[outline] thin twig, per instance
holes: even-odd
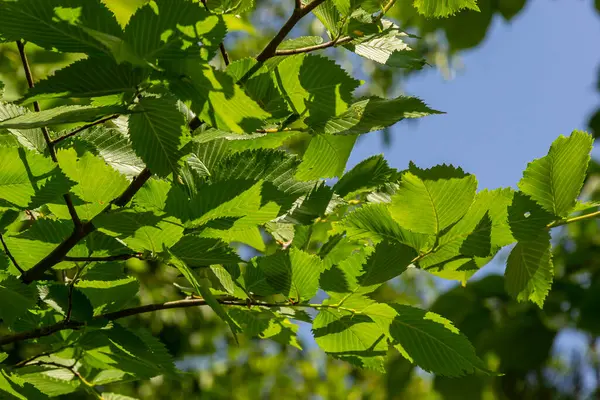
[[[112,261],[127,260],[132,258],[136,258],[141,259],[143,255],[142,253],[136,253],[132,254],[122,254],[109,256],[99,257],[73,257],[65,256],[62,261],[79,262],[105,262]]]
[[[111,321],[140,314],[162,310],[195,307],[208,305],[204,299],[193,298],[168,302],[151,304],[121,310],[103,314],[93,317],[96,321],[100,320]],[[60,331],[70,329],[77,329],[85,326],[85,323],[77,321],[66,321],[64,320],[55,324],[39,328],[33,330],[0,337],[0,346],[35,338],[48,336]],[[227,306],[235,306],[284,307],[321,308],[332,308],[348,310],[339,304],[335,305],[313,304],[297,304],[289,302],[281,303],[273,303],[257,301],[253,301],[237,300],[230,297],[226,297],[216,300],[221,304]]]
[[[222,41],[219,46],[220,51],[224,62],[227,67],[230,63],[230,59],[225,47],[224,42]],[[201,0],[202,3],[207,11],[210,11],[209,8],[207,4],[207,0]]]
[[[353,37],[346,36],[316,45],[299,48],[293,49],[276,50],[275,56],[283,56],[292,55],[311,52],[314,51],[331,47],[349,42],[353,40]]]
[[[296,1],[294,10],[291,15],[278,32],[262,51],[255,59],[260,63],[276,55],[277,48],[297,23],[305,16],[325,1],[326,0],[313,0],[311,3],[298,6],[298,2]]]
[[[594,218],[600,217],[600,211],[596,211],[591,213],[578,216],[555,221],[552,222],[545,227],[548,229],[554,228],[556,227],[566,225],[571,223]]]
[[[30,89],[34,87],[34,81],[30,66],[25,51],[25,44],[20,40],[16,42],[28,84]],[[73,202],[68,192],[63,197],[72,220],[75,226],[75,230],[80,230],[82,227],[82,223],[77,213]],[[58,161],[52,140],[50,138],[48,130],[46,127],[41,127],[42,133],[48,148],[48,151],[52,160],[56,163],[58,163]],[[33,105],[35,111],[40,113],[40,108],[39,104],[36,100]]]
[[[86,380],[77,370],[75,370],[74,366],[69,366],[53,362],[47,361],[39,362],[31,365],[49,366],[58,368],[62,369],[66,369],[69,371],[77,378],[87,387],[92,390],[99,400],[104,398],[100,392],[96,389],[95,385]]]
[[[108,116],[91,123],[87,124],[68,133],[51,141],[53,146],[64,140],[73,136],[85,130],[97,125],[102,124],[106,122],[119,117],[119,114]]]
[[[24,273],[24,270],[21,268],[12,254],[9,250],[7,245],[1,233],[0,235],[0,241],[4,249],[4,251],[11,261],[12,263],[18,271],[22,274]]]

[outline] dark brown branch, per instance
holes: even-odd
[[[8,247],[1,233],[0,236],[0,241],[4,249],[4,251],[11,261],[12,263],[18,271],[22,274],[24,271],[19,265],[14,257],[8,248]]]
[[[292,55],[310,52],[331,47],[349,42],[353,40],[351,37],[346,36],[317,45],[293,49],[277,50],[273,56],[283,56]]]
[[[133,254],[123,254],[110,256],[100,257],[73,257],[65,256],[62,261],[79,262],[103,262],[114,261],[127,260],[133,258],[138,258],[138,259],[142,257],[142,253],[137,253]]]
[[[22,281],[27,284],[43,278],[43,274],[65,258],[69,251],[89,234],[95,230],[92,220],[82,224],[80,229],[76,230],[47,256],[30,269],[24,272],[21,276]],[[111,202],[102,212],[106,212],[111,209],[111,206],[113,204],[119,207],[124,207],[142,187],[152,174],[146,167],[130,184],[120,196]]]
[[[30,66],[25,51],[25,44],[20,40],[16,42],[28,84],[30,89],[34,87],[34,81]],[[70,195],[67,192],[63,197],[76,230],[82,229],[82,223],[77,213]],[[48,130],[46,127],[41,127],[42,133],[48,148],[48,151],[52,160],[56,163],[58,163],[53,143],[50,138]],[[36,100],[33,105],[35,111],[40,113],[40,108],[39,104]]]
[[[206,300],[193,298],[162,303],[158,303],[125,309],[109,313],[102,314],[93,318],[96,320],[103,320],[112,321],[127,317],[155,311],[170,309],[195,307],[207,305]],[[48,336],[60,331],[70,329],[77,329],[83,327],[85,323],[74,321],[61,321],[61,322],[51,325],[33,330],[0,337],[0,346],[35,338]],[[290,306],[293,304],[284,303],[249,302],[240,300],[235,300],[230,297],[218,300],[222,305],[237,306],[252,306],[275,307]],[[294,305],[300,307],[311,307],[308,305]]]
[[[313,0],[312,2],[303,6],[302,5],[298,6],[298,1],[292,14],[279,31],[256,58],[259,63],[264,61],[276,55],[277,48],[289,33],[300,20],[309,13],[325,1],[326,0]]]
[[[112,116],[105,117],[94,122],[87,124],[68,133],[51,141],[53,146],[60,142],[77,134],[85,130],[97,125],[102,124],[113,119],[117,118],[119,115],[110,115]]]

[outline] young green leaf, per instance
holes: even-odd
[[[568,138],[562,136],[554,141],[547,155],[528,164],[519,183],[519,188],[549,212],[558,217],[566,217],[574,208],[583,184],[590,158],[589,154],[592,148],[593,139],[591,135],[581,131],[574,131]]]
[[[296,179],[305,181],[322,178],[330,178],[342,175],[348,159],[356,141],[357,135],[337,136],[320,134],[313,137],[310,142],[309,146],[304,155],[303,160],[299,167],[296,175]]]
[[[466,213],[474,199],[477,186],[477,182],[474,176],[466,174],[459,169],[449,166],[440,166],[427,170],[421,170],[413,167],[402,175],[401,185],[392,199],[390,211],[395,220],[403,227],[414,232],[437,235],[442,231],[456,222]]]
[[[125,114],[129,113],[127,107],[119,105],[97,106],[62,106],[34,113],[29,113],[0,121],[0,128],[30,129],[71,123],[84,122],[93,122],[105,117],[116,114]]]
[[[426,17],[448,17],[464,9],[479,11],[479,8],[476,3],[476,0],[414,0],[414,5],[418,12]]]
[[[189,136],[183,116],[177,109],[175,99],[167,98],[156,98],[144,97],[135,108],[139,112],[132,115],[129,122],[131,141],[136,154],[143,160],[151,171],[160,176],[166,176],[177,170],[178,162],[182,155],[181,150],[188,140]]]
[[[537,239],[525,241],[519,241],[510,254],[507,261],[507,265],[505,273],[507,292],[520,301],[525,301],[530,300],[542,308],[545,299],[550,289],[552,283],[554,272],[549,233],[543,235],[538,235]]]

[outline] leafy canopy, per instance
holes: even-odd
[[[169,308],[208,306],[229,325],[233,335],[257,336],[300,348],[293,319],[310,322],[316,343],[328,354],[361,367],[382,371],[386,355],[392,350],[429,372],[452,377],[473,373],[493,374],[493,367],[477,356],[469,340],[441,315],[406,304],[377,301],[376,291],[411,267],[464,282],[504,247],[515,243],[506,267],[506,291],[520,301],[531,301],[542,307],[552,283],[553,269],[549,229],[594,215],[578,211],[595,207],[577,202],[591,153],[592,137],[578,130],[553,142],[549,154],[527,165],[518,189],[477,190],[476,177],[448,164],[425,169],[410,164],[403,172],[390,167],[381,155],[369,158],[346,171],[346,163],[358,137],[408,119],[440,114],[419,99],[405,96],[388,99],[372,96],[356,98],[355,91],[362,83],[328,57],[311,53],[332,46],[395,68],[421,68],[425,62],[405,43],[406,35],[384,15],[394,3],[331,0],[297,4],[287,23],[256,58],[229,62],[222,45],[230,15],[251,10],[251,2],[217,2],[207,7],[193,0],[152,0],[139,7],[128,21],[119,21],[100,0],[0,0],[0,39],[15,43],[25,57],[25,42],[61,52],[81,53],[84,57],[40,81],[14,103],[0,103],[0,298],[2,302],[0,346],[37,341],[34,357],[20,360],[0,354],[0,391],[14,397],[33,399],[85,391],[96,392],[105,384],[179,373],[163,344],[149,332],[126,325],[126,317]],[[129,258],[170,267],[175,294],[161,303],[144,305]],[[477,5],[471,0],[416,0],[413,5],[427,17],[442,17]],[[292,26],[312,12],[324,24],[332,40],[312,37],[284,40]],[[59,98],[68,104],[40,110],[38,101]],[[215,66],[219,51],[225,58],[225,68]],[[338,178],[335,184],[326,183],[325,178]],[[17,104],[34,106],[34,112]],[[313,309],[312,317],[301,309]]]

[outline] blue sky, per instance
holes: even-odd
[[[561,134],[568,135],[573,129],[586,129],[588,118],[600,103],[600,98],[595,88],[597,69],[600,65],[600,49],[597,42],[600,37],[600,17],[593,8],[593,1],[569,0],[545,1],[529,0],[525,10],[509,23],[498,17],[494,20],[483,44],[474,49],[460,54],[464,68],[450,80],[445,80],[441,73],[434,68],[411,79],[405,85],[405,93],[423,98],[433,108],[445,111],[446,115],[426,117],[414,124],[400,123],[393,130],[393,145],[387,149],[382,147],[380,138],[377,134],[365,137],[354,150],[349,162],[350,166],[373,154],[384,153],[391,166],[402,169],[412,160],[419,166],[426,167],[442,163],[452,163],[476,175],[482,188],[515,186],[528,162],[545,154],[553,140]]]

